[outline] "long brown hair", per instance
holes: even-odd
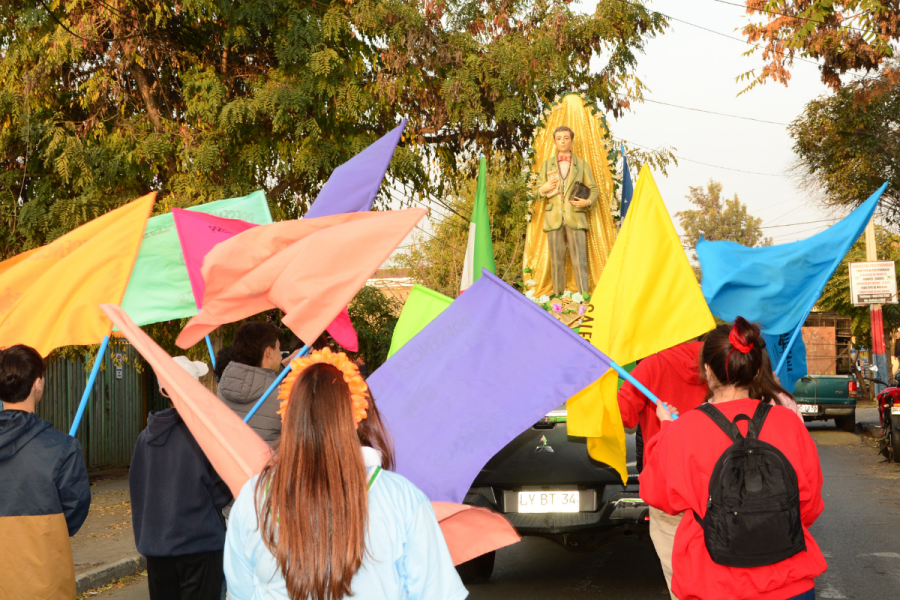
[[[305,369],[294,384],[285,413],[280,444],[256,483],[256,509],[263,541],[276,559],[284,578],[289,597],[293,600],[338,600],[351,594],[351,579],[362,565],[368,512],[365,468],[353,417],[350,390],[338,368],[320,362]]]
[[[738,316],[732,325],[723,324],[707,334],[700,356],[700,376],[705,379],[705,367],[708,366],[720,384],[748,388],[750,398],[782,405],[780,395],[791,395],[775,380],[765,343],[758,326],[750,323],[742,317]],[[742,352],[738,347],[749,348],[748,352]]]
[[[358,433],[360,441],[363,445],[372,447],[380,451],[382,455],[382,468],[391,471],[395,470],[395,458],[392,440],[387,431],[376,404],[370,392],[369,401],[369,406],[367,412],[367,418],[359,423]]]

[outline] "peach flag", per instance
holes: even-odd
[[[0,270],[0,347],[22,344],[32,346],[45,357],[56,348],[69,345],[86,345],[98,343],[111,332],[111,321],[96,307],[102,303],[121,303],[127,286],[156,194],[153,192],[88,222],[47,245],[29,252],[7,268],[8,261],[4,261]]]
[[[20,253],[0,263],[0,276],[12,267],[26,259],[33,254],[37,252],[41,248],[33,248],[35,249]]]
[[[106,303],[101,309],[150,365],[171,398],[173,404],[212,465],[236,497],[246,482],[261,471],[271,455],[271,448],[245,423],[205,387],[192,377],[130,319],[123,309]],[[433,502],[432,504],[455,565],[516,542],[522,539],[504,517],[486,509],[444,502]]]
[[[201,310],[183,329],[176,342],[180,348],[189,348],[220,325],[236,321],[278,307],[286,313],[282,321],[305,343],[312,344],[356,294],[366,281],[384,262],[426,213],[423,208],[397,211],[352,213],[307,219],[278,222],[249,229],[215,246],[205,258],[202,273],[206,285]]]
[[[132,321],[121,307],[109,304],[99,306],[135,348],[152,367],[180,415],[209,460],[236,497],[247,480],[261,471],[271,455],[271,448],[252,429],[205,387],[187,373],[160,347]]]

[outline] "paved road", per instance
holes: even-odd
[[[883,463],[872,445],[856,435],[837,431],[832,423],[811,423],[808,428],[817,443],[824,474],[825,511],[811,531],[828,559],[829,569],[817,582],[817,597],[823,599],[900,598],[900,465]],[[523,542],[499,552],[493,578],[489,583],[470,587],[472,600],[546,600],[556,598],[571,600],[593,599],[665,600],[665,583],[650,542],[632,538],[620,539],[589,553],[573,553],[543,539],[527,538]],[[102,599],[146,600],[148,596],[144,580],[134,586],[101,594]],[[873,409],[871,414],[860,412],[859,421],[878,421]]]

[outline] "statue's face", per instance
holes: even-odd
[[[573,140],[571,134],[565,131],[555,133],[554,139],[556,147],[559,152],[571,152],[573,144]]]

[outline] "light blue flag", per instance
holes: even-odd
[[[783,368],[791,349],[796,343],[802,326],[827,283],[851,247],[860,237],[875,211],[878,201],[888,184],[886,182],[878,191],[841,221],[808,239],[776,246],[749,248],[734,242],[708,242],[701,237],[696,249],[702,270],[702,290],[712,313],[723,320],[732,321],[737,315],[759,324],[763,333],[772,336],[791,334],[779,359],[771,357],[778,373],[784,375]],[[803,377],[806,369],[791,376]],[[801,364],[798,358],[795,369]]]
[[[781,385],[790,392],[793,393],[797,382],[807,374],[807,359],[806,348],[802,336],[798,336],[790,350],[779,375]],[[793,333],[786,333],[778,335],[769,335],[764,333],[763,337],[773,368],[779,364],[790,341]]]

